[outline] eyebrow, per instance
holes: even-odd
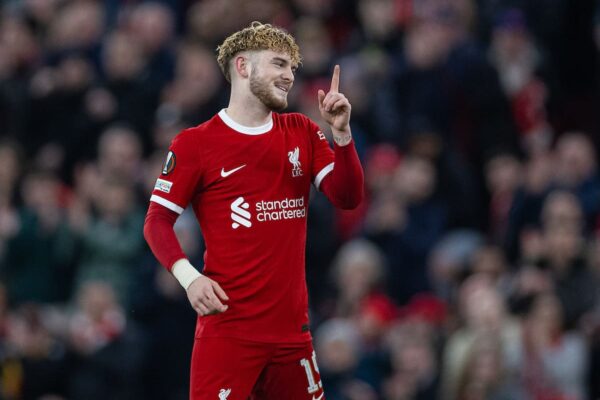
[[[273,57],[272,61],[278,61],[282,62],[286,64],[290,63],[290,61],[284,58],[280,57],[276,57],[278,56],[274,57]]]
[[[290,64],[291,64],[291,61],[287,59],[280,57],[277,56],[273,57],[271,61],[274,62],[281,62],[285,64],[285,65]],[[293,72],[297,71],[298,67],[297,65],[293,65],[293,63],[291,67]]]

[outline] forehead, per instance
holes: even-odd
[[[259,50],[255,52],[257,53],[257,54],[262,60],[269,61],[275,59],[281,59],[290,63],[292,62],[290,54],[286,52],[282,52],[271,50]]]

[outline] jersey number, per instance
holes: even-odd
[[[304,358],[300,360],[300,364],[304,367],[309,385],[307,389],[308,393],[312,394],[318,391],[322,387],[322,383],[320,378],[318,384],[315,380],[315,375],[313,369],[318,375],[319,373],[318,366],[316,360],[316,353],[313,351],[311,360]]]

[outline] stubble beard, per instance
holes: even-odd
[[[287,99],[283,99],[276,97],[271,89],[269,84],[264,81],[257,76],[258,74],[256,69],[251,71],[250,78],[250,89],[251,93],[255,96],[268,108],[273,111],[277,112],[282,111],[286,109],[288,104]]]

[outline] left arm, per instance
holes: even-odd
[[[320,188],[334,206],[344,209],[355,209],[363,199],[364,175],[353,141],[349,124],[351,111],[351,106],[348,100],[339,90],[340,66],[336,65],[334,69],[330,90],[326,95],[322,89],[318,91],[319,108],[321,115],[330,126],[332,131],[335,144],[334,149],[335,158],[333,171],[323,179]]]

